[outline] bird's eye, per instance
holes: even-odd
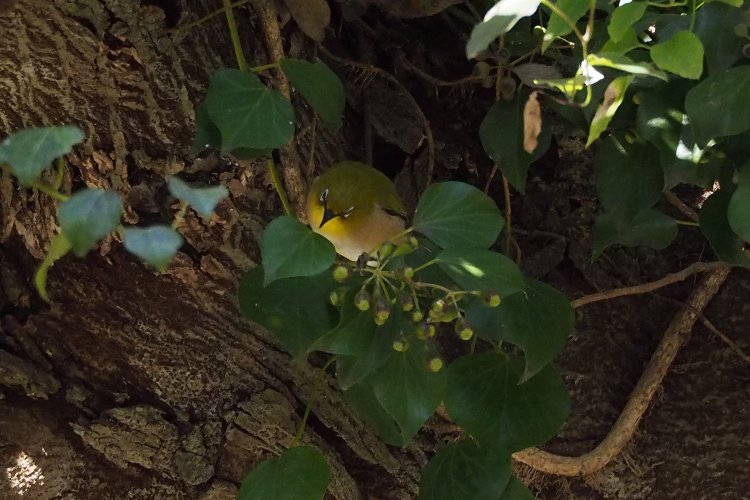
[[[320,198],[320,202],[321,204],[325,204],[328,196],[329,191],[330,190],[326,189],[321,193]]]
[[[348,218],[353,212],[354,208],[353,206],[351,207],[341,214],[341,217],[344,218]]]

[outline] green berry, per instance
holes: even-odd
[[[394,350],[398,352],[405,352],[408,348],[408,344],[409,343],[404,340],[395,340],[392,345]]]
[[[441,314],[445,312],[446,311],[448,306],[444,299],[436,299],[432,304],[430,310],[435,313],[437,314]]]
[[[347,287],[340,287],[330,293],[329,300],[333,305],[338,307],[342,302],[348,289]]]
[[[344,264],[340,264],[335,267],[333,273],[334,280],[340,283],[345,283],[352,277],[353,271],[350,266]]]
[[[431,323],[426,322],[428,321],[421,321],[417,323],[415,328],[416,334],[419,339],[424,340],[435,337],[436,331],[435,326]]]
[[[428,363],[428,367],[431,372],[437,372],[441,370],[443,366],[443,362],[440,358],[436,357],[431,359]]]
[[[474,332],[473,327],[469,321],[464,318],[460,318],[456,321],[454,329],[457,334],[461,339],[466,341],[470,340],[473,336]]]
[[[499,306],[501,302],[501,298],[499,294],[493,290],[489,290],[482,293],[482,299],[485,305],[489,307],[495,307]]]
[[[424,316],[421,310],[417,309],[417,310],[413,311],[410,317],[411,321],[415,323],[417,323],[423,320]]]
[[[399,304],[403,311],[408,312],[414,309],[414,301],[410,293],[406,292],[407,291],[403,291],[398,294],[397,300]]]
[[[483,78],[489,75],[491,68],[489,64],[483,61],[480,61],[474,66],[473,71],[474,76],[481,78]]]
[[[743,37],[747,36],[748,32],[748,26],[745,24],[737,24],[734,28],[734,33],[739,37]]]
[[[371,305],[372,299],[369,293],[365,289],[361,289],[357,294],[354,299],[355,300],[355,304],[358,309],[362,311],[366,311],[370,309]]]
[[[375,304],[373,309],[374,319],[375,323],[379,326],[385,324],[389,317],[390,313],[390,306],[386,300],[381,297],[379,297]]]
[[[396,247],[390,241],[386,241],[386,242],[382,244],[378,250],[378,258],[381,260],[388,258],[394,251]]]

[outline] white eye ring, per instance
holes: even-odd
[[[326,202],[329,191],[330,190],[326,189],[321,193],[320,198],[320,203],[324,204]]]
[[[341,214],[341,217],[344,218],[348,218],[353,212],[354,208],[353,206],[351,207]]]

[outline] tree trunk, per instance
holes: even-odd
[[[38,297],[29,282],[55,231],[56,203],[44,195],[18,187],[6,174],[0,180],[0,279],[0,473],[0,498],[153,499],[234,499],[238,482],[258,463],[289,446],[310,392],[316,368],[295,363],[269,334],[239,317],[235,295],[238,279],[258,261],[258,238],[265,222],[278,207],[265,181],[263,165],[186,161],[193,133],[195,106],[205,92],[210,74],[221,66],[232,66],[233,55],[222,16],[193,29],[170,35],[168,28],[187,16],[177,1],[93,0],[22,0],[8,17],[0,17],[0,133],[4,136],[23,127],[74,123],[85,131],[86,143],[69,156],[63,190],[93,186],[117,190],[125,197],[125,222],[169,220],[174,212],[166,202],[165,178],[179,172],[199,181],[217,175],[232,191],[209,224],[189,214],[182,231],[188,243],[165,275],[156,274],[124,252],[120,243],[111,239],[83,260],[68,255],[51,270],[48,286],[54,304],[47,306]],[[390,450],[353,414],[329,379],[316,401],[304,440],[322,449],[333,470],[329,499],[414,498],[423,457],[415,452]],[[262,35],[249,29],[258,24],[249,10],[238,10],[245,47],[254,50],[253,60],[265,60]],[[191,20],[216,8],[215,2],[194,2]]]

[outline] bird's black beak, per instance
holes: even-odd
[[[333,211],[325,207],[323,217],[319,227],[320,228],[329,221],[337,216]]]

